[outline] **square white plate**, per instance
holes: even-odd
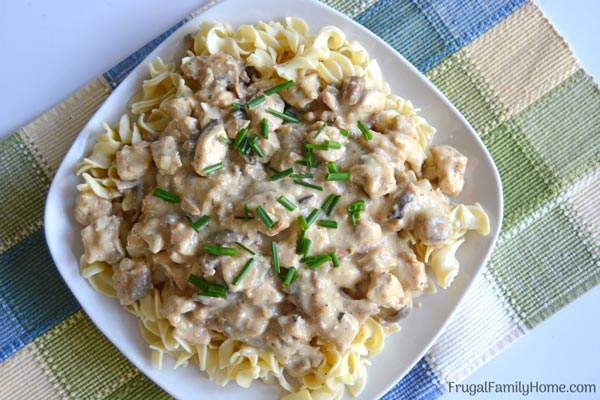
[[[457,201],[468,203],[480,202],[490,216],[491,235],[484,237],[471,233],[457,255],[461,263],[461,272],[449,290],[440,290],[436,295],[420,297],[422,307],[414,309],[410,316],[402,321],[402,331],[387,338],[385,351],[373,359],[368,371],[368,383],[358,399],[372,399],[381,396],[403,377],[424,354],[442,330],[478,273],[487,261],[500,229],[502,214],[502,192],[500,179],[491,157],[475,132],[465,119],[427,79],[386,43],[369,31],[340,13],[313,0],[262,0],[259,5],[245,0],[226,0],[185,24],[153,51],[113,92],[83,129],[66,155],[52,183],[47,200],[45,214],[45,232],[50,251],[60,273],[83,308],[96,325],[129,360],[151,379],[172,395],[180,399],[206,399],[277,398],[278,388],[257,383],[246,391],[233,383],[223,388],[212,383],[193,366],[176,370],[156,370],[151,364],[148,349],[138,330],[136,318],[120,307],[118,302],[95,292],[79,273],[78,261],[81,254],[80,228],[72,214],[78,180],[74,174],[76,164],[91,151],[96,135],[101,133],[101,121],[115,122],[124,111],[129,100],[138,89],[147,73],[147,62],[159,56],[168,61],[182,54],[184,36],[196,30],[202,20],[214,20],[228,23],[233,26],[294,16],[300,17],[307,21],[313,32],[326,25],[335,25],[342,29],[351,40],[359,40],[368,50],[371,57],[377,59],[393,93],[409,99],[422,110],[421,115],[438,129],[434,142],[452,144],[469,158],[465,189]]]

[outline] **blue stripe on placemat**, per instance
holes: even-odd
[[[119,83],[123,81],[128,74],[150,53],[169,36],[185,23],[188,19],[184,19],[173,26],[153,40],[132,54],[108,71],[103,74],[104,77],[111,87],[115,88]]]
[[[447,57],[486,31],[526,2],[528,0],[472,0],[459,2],[448,0],[433,1],[429,0],[381,0],[359,15],[356,20],[386,41],[422,72],[430,70]]]
[[[79,309],[79,305],[68,289],[57,271],[49,253],[41,228],[0,256],[0,308],[2,312],[0,316],[0,361],[4,360],[16,351],[62,321],[71,314]]]
[[[403,379],[379,400],[419,400],[434,399],[440,396],[443,392],[439,389],[441,385],[437,376],[424,358],[419,361]]]

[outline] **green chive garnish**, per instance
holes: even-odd
[[[288,199],[284,196],[282,195],[278,197],[277,200],[281,205],[289,211],[293,211],[298,207]]]
[[[329,181],[347,181],[350,177],[350,173],[348,172],[333,172],[335,173],[330,173],[326,175],[326,180]]]
[[[275,273],[278,274],[280,273],[280,266],[279,262],[278,251],[276,242],[273,241],[271,245],[272,255],[273,264],[273,268]]]
[[[260,95],[253,98],[246,103],[246,107],[247,109],[251,109],[263,103],[266,99],[267,98],[263,95]]]
[[[350,217],[352,226],[356,226],[357,222],[360,217],[360,213],[365,209],[365,201],[363,200],[359,200],[350,204],[347,208],[348,213]]]
[[[303,215],[299,215],[301,216],[298,216],[298,222],[302,231],[306,231],[309,227],[309,225],[306,219]]]
[[[334,196],[331,201],[327,204],[327,208],[324,210],[327,216],[328,216],[331,214],[341,197],[340,195],[334,195]]]
[[[331,252],[333,253],[329,253],[329,256],[332,262],[334,268],[336,268],[340,266],[340,262],[335,252]]]
[[[256,208],[256,212],[257,214],[264,224],[268,229],[272,229],[274,223],[273,221],[265,210],[260,206]]]
[[[258,138],[255,134],[249,141],[249,147],[256,153],[259,158],[263,158],[265,154],[264,153],[264,152],[258,143]]]
[[[245,139],[248,132],[248,128],[242,128],[237,134],[235,139],[234,140],[233,145],[232,143],[233,148],[240,148],[240,146],[243,140]]]
[[[195,231],[199,232],[202,227],[209,223],[210,219],[211,218],[207,215],[206,215],[199,217],[194,223],[190,217],[188,217],[189,224]]]
[[[349,136],[349,131],[345,129],[341,128],[339,128],[339,131],[342,136],[347,137]]]
[[[225,167],[224,166],[223,162],[219,162],[219,163],[212,165],[206,167],[202,170],[203,174],[208,175],[221,169]]]
[[[269,96],[278,92],[286,89],[294,85],[294,81],[293,80],[289,80],[287,81],[282,83],[274,86],[269,89],[267,89],[264,93]]]
[[[338,142],[329,140],[325,140],[324,142],[315,144],[316,143],[309,143],[304,146],[308,149],[324,150],[325,151],[332,149],[340,149],[342,146],[342,144]]]
[[[313,269],[315,269],[319,267],[323,264],[330,260],[330,259],[329,255],[325,254],[321,255],[313,256],[307,256],[302,258],[300,261],[305,264],[308,268]]]
[[[304,237],[300,245],[300,254],[304,256],[307,256],[310,250],[311,243],[312,243],[310,239]]]
[[[328,195],[323,203],[322,202],[321,209],[326,212],[328,210],[329,206],[329,205],[333,200],[336,195],[335,194],[332,194]]]
[[[236,241],[234,243],[244,250],[252,255],[255,255],[255,252],[243,244],[243,243]]]
[[[293,172],[293,168],[288,168],[271,176],[270,179],[271,181],[275,181],[286,177],[292,174]]]
[[[322,132],[325,128],[326,127],[326,123],[323,123],[318,130],[315,135],[314,138],[317,138]]]
[[[243,105],[241,103],[237,102],[230,104],[230,109],[233,111],[238,111],[243,109]]]
[[[237,251],[235,248],[231,247],[227,247],[218,245],[208,244],[204,244],[202,247],[203,251],[209,254],[216,256],[235,256],[237,255]]]
[[[225,286],[209,282],[198,276],[194,275],[189,275],[188,281],[199,289],[198,295],[213,297],[220,297],[225,298],[227,295],[227,289]]]
[[[261,124],[261,136],[266,139],[268,139],[269,135],[269,127],[268,122],[266,118],[262,118],[261,121],[260,126]]]
[[[157,187],[157,188],[154,189],[153,194],[156,197],[168,202],[173,203],[178,203],[181,201],[180,196],[175,193],[173,193]]]
[[[236,286],[248,271],[252,265],[254,261],[254,258],[250,258],[244,265],[240,271],[235,277],[232,282],[233,285]]]
[[[320,210],[316,208],[314,208],[306,219],[306,221],[309,227],[311,225],[316,221],[320,214]]]
[[[303,241],[305,237],[306,232],[305,230],[301,230],[297,241],[296,248],[296,254],[301,254],[301,249]]]
[[[359,120],[357,123],[357,125],[363,136],[366,140],[371,140],[373,137],[373,135],[369,128],[361,121]]]
[[[309,173],[294,173],[290,175],[291,178],[298,179],[309,179],[314,178],[314,175]]]
[[[285,288],[289,287],[290,284],[296,279],[297,273],[297,272],[296,268],[292,267],[291,267],[287,272],[283,281],[282,286]]]
[[[334,162],[327,162],[326,165],[327,169],[329,173],[333,173],[338,172],[338,168],[336,163]]]
[[[313,154],[312,149],[308,148],[306,148],[306,165],[311,168],[315,166],[315,163]]]
[[[337,229],[338,227],[338,225],[336,221],[332,220],[319,220],[317,224],[318,224],[318,226],[326,228]]]
[[[271,108],[268,108],[267,111],[268,113],[281,119],[286,122],[297,123],[301,121],[295,116],[280,112],[275,110]]]
[[[296,184],[310,188],[320,191],[323,191],[323,187],[315,184],[312,184],[308,182],[306,182],[300,179],[295,179],[292,181]]]

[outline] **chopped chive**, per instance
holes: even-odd
[[[271,108],[268,108],[267,111],[268,113],[281,119],[286,122],[296,123],[300,122],[300,121],[298,117],[277,111]]]
[[[293,118],[298,118],[298,117],[295,113],[288,109],[283,112],[284,114]]]
[[[306,182],[300,179],[295,179],[292,181],[296,184],[310,188],[320,191],[323,191],[323,187],[315,184],[312,184],[308,182]]]
[[[248,271],[252,265],[254,261],[254,258],[250,258],[244,265],[240,271],[235,277],[232,282],[233,285],[236,286],[238,285],[240,281],[243,277]]]
[[[270,179],[271,181],[275,181],[286,177],[292,174],[293,172],[293,168],[288,168],[271,176]]]
[[[278,274],[280,273],[280,266],[279,262],[278,251],[276,242],[273,241],[271,244],[273,267],[275,273]]]
[[[342,136],[347,137],[349,136],[349,131],[345,129],[341,128],[339,128],[339,131]]]
[[[298,207],[288,199],[284,196],[282,195],[278,197],[277,200],[281,205],[289,211],[293,211]]]
[[[306,165],[311,168],[315,166],[315,163],[313,154],[312,149],[308,148],[306,148]]]
[[[194,223],[190,217],[188,217],[189,224],[191,228],[192,228],[196,231],[199,232],[202,227],[209,223],[210,219],[211,218],[207,215],[206,215],[199,217]]]
[[[322,132],[325,128],[326,127],[326,123],[323,123],[318,130],[315,135],[314,138],[317,138]]]
[[[209,282],[198,276],[191,274],[188,279],[188,282],[196,286],[199,290],[198,294],[200,295],[212,297],[221,297],[225,298],[227,295],[227,289],[225,286]]]
[[[326,228],[336,229],[338,228],[338,224],[336,221],[332,220],[319,220],[317,224],[318,224],[318,226]]]
[[[300,160],[295,161],[295,163],[308,167],[310,167],[310,166],[306,160],[302,159]]]
[[[248,128],[242,128],[237,134],[235,139],[234,140],[233,145],[232,143],[233,148],[239,148],[243,140],[245,139],[248,132]]]
[[[224,166],[223,162],[219,162],[219,163],[212,165],[206,167],[202,170],[203,174],[208,175],[221,169],[225,167]]]
[[[234,243],[244,250],[252,255],[255,255],[255,252],[243,244],[243,243],[236,241]]]
[[[242,104],[238,102],[233,102],[235,103],[230,104],[230,106],[229,106],[232,111],[238,111],[243,109],[243,105]]]
[[[294,81],[293,80],[289,80],[287,81],[282,83],[274,86],[266,90],[265,91],[264,93],[269,96],[278,92],[286,89],[294,85]]]
[[[309,227],[309,225],[306,219],[303,215],[301,215],[297,217],[298,221],[298,222],[302,231],[306,231]]]
[[[262,118],[260,123],[261,127],[261,135],[263,138],[268,139],[269,135],[269,127],[268,122],[266,118]]]
[[[363,136],[366,140],[371,140],[373,137],[373,135],[369,128],[361,121],[359,120],[357,123],[357,125]]]
[[[158,188],[155,188],[153,192],[153,196],[154,196],[168,202],[173,203],[178,203],[181,201],[180,196],[175,193],[173,193],[157,187]]]
[[[230,145],[231,143],[232,142],[228,139],[222,136],[218,136],[217,139],[222,143],[226,145]]]
[[[309,173],[294,173],[290,175],[291,178],[298,179],[307,179],[314,178],[314,175]]]
[[[310,239],[304,237],[300,245],[300,254],[304,256],[307,256],[310,250],[311,243],[312,243]]]
[[[342,144],[336,141],[328,140],[327,140],[324,142],[328,149],[341,149],[342,145]]]
[[[306,231],[305,230],[301,230],[297,241],[296,248],[296,254],[300,254],[303,241],[305,237],[306,233]]]
[[[329,252],[329,256],[332,262],[334,268],[336,268],[340,266],[340,262],[335,252],[331,252],[330,254]]]
[[[336,195],[334,194],[329,194],[324,201],[321,206],[321,209],[325,212],[328,210],[329,206],[329,205],[333,200]]]
[[[259,217],[264,224],[268,229],[272,229],[274,223],[273,221],[268,214],[264,209],[262,206],[260,206],[256,208],[256,212]]]
[[[204,244],[202,247],[203,251],[209,254],[216,256],[235,256],[237,255],[237,251],[235,248],[231,247],[227,247],[218,245],[208,244]]]
[[[267,98],[263,95],[260,95],[253,98],[246,103],[246,107],[247,109],[251,109],[263,103],[266,99]]]
[[[338,168],[336,163],[331,161],[326,163],[326,166],[329,173],[333,173],[338,172]]]
[[[316,208],[314,208],[306,219],[306,221],[309,227],[311,225],[316,221],[320,214],[320,210]]]
[[[341,198],[341,196],[339,195],[335,195],[328,205],[327,209],[325,210],[324,210],[327,216],[329,216],[332,212],[337,204]]]
[[[315,269],[319,267],[323,264],[330,260],[330,259],[329,255],[325,254],[321,255],[313,256],[307,256],[302,258],[300,261],[305,264],[308,268],[313,269]]]
[[[353,227],[356,226],[357,222],[360,217],[360,213],[358,212],[352,212],[354,213],[350,213],[351,223]]]
[[[263,150],[258,143],[258,137],[255,135],[250,139],[249,143],[249,147],[256,153],[259,158],[263,158],[265,154]]]
[[[363,200],[357,200],[349,205],[347,208],[349,212],[360,211],[366,210],[365,209],[365,201]]]
[[[247,156],[249,153],[251,149],[249,145],[249,141],[250,141],[248,136],[245,136],[242,140],[239,146],[239,150],[241,154]]]
[[[297,275],[297,271],[295,267],[290,267],[287,272],[283,281],[282,286],[285,288],[289,287],[290,284],[295,280]]]
[[[330,140],[325,140],[324,142],[320,143],[309,143],[304,146],[308,149],[324,150],[325,151],[332,149],[340,149],[342,146],[342,144],[338,142]]]
[[[345,181],[349,180],[350,176],[350,172],[333,172],[335,173],[330,173],[326,175],[326,180],[329,181]]]

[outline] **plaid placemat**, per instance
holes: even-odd
[[[580,67],[565,43],[534,4],[523,0],[326,0],[328,4],[350,16],[386,40],[432,80],[458,108],[481,135],[502,174],[505,198],[504,228],[491,260],[442,336],[431,350],[385,398],[436,398],[445,391],[446,382],[462,380],[518,338],[600,281],[600,95],[597,87]],[[0,222],[0,399],[107,398],[148,399],[169,398],[125,359],[94,327],[64,284],[50,258],[41,227],[44,201],[51,178],[74,137],[111,91],[146,54],[184,22],[180,23],[54,108],[0,143],[0,201],[3,215]]]

